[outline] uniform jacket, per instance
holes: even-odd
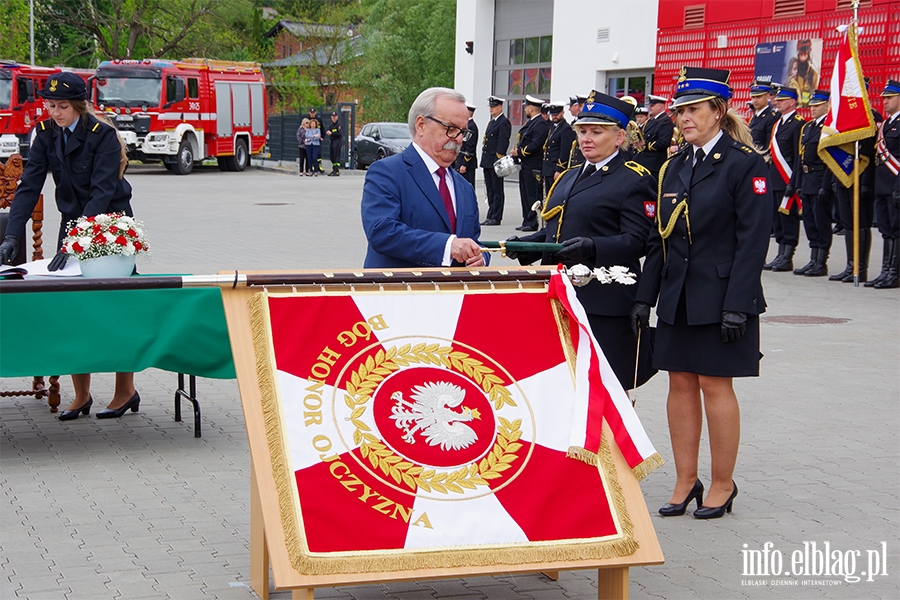
[[[543,146],[549,131],[549,123],[539,115],[537,115],[529,120],[519,131],[517,135],[517,146],[519,160],[523,170],[541,170],[543,157]]]
[[[778,112],[768,104],[767,107],[758,115],[755,111],[748,124],[750,129],[754,144],[759,151],[768,154],[771,137],[772,129],[779,116]]]
[[[792,178],[792,184],[797,191],[805,195],[817,195],[820,189],[823,189],[827,167],[820,158],[817,151],[822,129],[823,118],[819,124],[814,120],[804,123],[801,132],[800,148]]]
[[[331,122],[333,123],[329,123],[327,129],[325,129],[325,133],[332,142],[340,142],[342,139],[342,133],[340,123],[335,123]]]
[[[402,153],[377,161],[370,166],[365,179],[361,204],[362,222],[369,244],[364,266],[368,268],[398,268],[420,266],[440,266],[448,238],[453,233],[460,237],[478,240],[480,230],[477,201],[473,187],[453,169],[448,169],[454,185],[456,200],[456,230],[451,232],[448,216],[437,187],[424,162],[411,143]]]
[[[654,118],[648,119],[642,130],[644,141],[644,147],[639,156],[639,162],[650,170],[653,174],[657,173],[667,158],[667,152],[672,140],[674,129],[674,123],[667,113],[663,113]]]
[[[658,318],[669,325],[674,323],[677,306],[684,289],[688,325],[720,323],[722,310],[755,315],[764,312],[765,304],[760,278],[768,247],[772,218],[773,195],[768,185],[765,160],[754,150],[724,134],[698,168],[691,183],[693,156],[692,146],[672,157],[663,170],[657,212],[657,222],[650,233],[642,277],[638,286],[637,300],[657,307]],[[689,209],[676,219],[671,235],[664,241],[659,228],[665,229],[683,199]]]
[[[467,140],[462,143],[461,149],[456,161],[455,166],[457,170],[464,165],[468,171],[477,167],[477,156],[476,156],[478,136],[478,128],[473,118],[468,120],[467,128],[473,132],[472,136]]]
[[[546,242],[560,242],[576,237],[591,237],[596,249],[595,262],[585,265],[591,268],[617,265],[626,266],[632,273],[641,274],[640,259],[645,254],[645,244],[652,221],[656,195],[656,181],[646,168],[632,161],[627,161],[620,152],[598,171],[577,184],[582,168],[568,170],[557,180],[548,198],[545,211],[564,205],[564,211],[548,220],[545,229],[520,239],[525,241]],[[634,304],[636,285],[604,284],[593,281],[583,287],[577,288],[576,292],[587,313],[606,316],[626,316]],[[543,264],[556,264],[546,252],[541,258]],[[538,259],[538,255],[523,257],[523,262],[532,262]]]
[[[487,126],[484,135],[482,146],[482,152],[480,166],[486,169],[492,169],[494,164],[497,160],[505,155],[508,149],[511,132],[511,124],[507,117],[501,113],[496,118],[491,120]]]
[[[90,115],[83,115],[79,120],[74,131],[68,134],[67,144],[63,147],[61,129],[51,120],[40,121],[35,127],[35,137],[29,152],[29,157],[11,207],[7,231],[21,239],[24,234],[25,224],[30,217],[44,185],[48,170],[52,175],[56,186],[55,195],[57,206],[64,219],[119,211],[133,217],[130,201],[132,193],[131,185],[123,178],[119,178],[121,146],[115,129]]]
[[[552,123],[544,145],[544,151],[542,167],[542,176],[551,177],[556,172],[565,171],[568,167],[568,161],[572,146],[576,139],[576,135],[574,130],[565,119],[561,119],[556,123]]]
[[[584,157],[577,142],[577,136],[576,140],[572,142],[571,147],[569,151],[568,168],[576,168],[582,166],[585,161]]]
[[[806,120],[794,111],[785,123],[778,123],[772,143],[777,143],[782,154],[791,169],[796,169],[799,149],[801,130]],[[775,165],[776,158],[772,152],[769,167],[769,174],[771,187],[774,193],[783,195],[787,185]]]
[[[879,159],[879,164],[876,169],[876,178],[875,189],[876,195],[883,196],[889,196],[895,191],[900,190],[900,177],[892,173],[884,162]],[[892,121],[885,121],[882,127],[882,133],[886,148],[895,159],[900,160],[900,113]]]

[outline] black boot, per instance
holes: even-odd
[[[829,249],[820,249],[822,248],[816,250],[816,257],[815,264],[803,275],[807,277],[819,277],[827,275],[827,261],[829,254]]]
[[[853,236],[849,235],[845,235],[844,237],[847,261],[846,265],[844,270],[837,274],[833,275],[828,278],[829,281],[842,281],[848,275],[852,277],[853,265]]]
[[[873,287],[884,279],[890,267],[891,257],[894,239],[887,238],[883,240],[883,252],[881,273],[875,279],[868,281],[864,284],[864,287]]]
[[[772,270],[773,266],[781,261],[786,251],[787,245],[783,244],[778,244],[778,251],[776,255],[771,262],[764,264],[763,269],[766,270]]]
[[[871,246],[871,229],[865,228],[859,231],[859,258],[858,279],[860,283],[867,282],[867,270],[868,262]],[[841,280],[846,283],[854,283],[854,277],[852,272]],[[852,245],[851,252],[852,254]]]
[[[807,271],[814,267],[816,263],[818,248],[811,248],[810,255],[810,261],[805,265],[793,271],[793,275],[805,275]]]
[[[772,272],[784,272],[793,270],[793,257],[797,246],[789,246],[785,245],[785,252],[782,257],[781,261],[772,266]]]
[[[900,273],[898,269],[900,261],[900,240],[891,238],[892,246],[891,260],[888,273],[882,281],[874,286],[877,289],[888,289],[900,287]]]

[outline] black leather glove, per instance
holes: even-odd
[[[13,235],[5,235],[0,246],[0,264],[10,264],[11,262],[16,256],[18,252],[19,240],[17,236]]]
[[[519,257],[519,252],[512,250],[507,249],[505,252],[506,257],[514,260]],[[506,242],[517,242],[522,240],[517,236],[512,236],[507,238]]]
[[[818,198],[819,201],[822,202],[826,201],[828,197],[828,190],[824,189],[820,189],[817,194]]]
[[[837,194],[838,192],[838,183],[837,179],[834,179],[831,184],[831,188],[834,193]]]
[[[631,327],[635,338],[637,338],[639,329],[647,329],[649,326],[649,321],[651,306],[643,302],[636,302],[633,306],[630,312],[630,317]]]
[[[722,323],[721,327],[722,339],[724,343],[734,342],[742,337],[746,330],[746,314],[737,312],[727,311],[722,311]]]
[[[48,266],[48,271],[55,271],[63,269],[65,267],[67,260],[69,256],[63,251],[59,251],[54,257],[51,261]]]
[[[563,241],[563,248],[556,252],[554,256],[558,260],[562,262],[582,262],[591,260],[595,257],[596,251],[594,242],[591,238],[583,237],[576,237]]]
[[[872,188],[871,188],[867,186],[861,186],[860,189],[860,197],[863,198],[867,198],[871,196],[872,196]]]
[[[784,197],[791,197],[794,193],[795,189],[794,186],[789,184],[787,186],[785,190]]]

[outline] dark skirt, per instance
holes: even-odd
[[[699,375],[721,377],[754,377],[759,375],[760,344],[758,315],[747,315],[746,332],[741,338],[733,342],[727,343],[722,341],[720,323],[690,326],[687,322],[684,293],[682,294],[676,312],[674,325],[658,321],[653,364],[658,370],[694,373]]]
[[[629,316],[604,316],[588,314],[588,318],[591,329],[611,367],[624,390],[629,390],[635,388],[635,361],[637,346],[636,340],[632,331]],[[641,350],[636,384],[640,386],[653,376],[657,371],[651,368],[652,338],[648,329],[641,337]]]

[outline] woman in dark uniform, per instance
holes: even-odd
[[[731,378],[759,375],[759,315],[766,309],[760,279],[769,240],[772,195],[767,182],[767,169],[763,157],[753,148],[750,133],[742,119],[728,110],[728,71],[684,67],[680,73],[673,105],[677,124],[689,146],[668,160],[661,171],[656,227],[651,230],[646,259],[632,318],[635,328],[648,325],[650,306],[657,304],[658,325],[653,366],[669,372],[667,412],[677,477],[670,501],[658,511],[664,516],[683,515],[691,500],[697,500],[696,518],[718,518],[729,512],[738,490],[732,478],[738,452],[740,431],[740,413]],[[711,486],[705,498],[698,475],[698,458],[704,408],[708,422],[712,471]]]
[[[585,163],[562,174],[551,188],[542,214],[547,227],[532,235],[521,238],[522,241],[562,243],[566,246],[556,254],[506,253],[524,265],[541,259],[543,264],[563,263],[569,266],[580,263],[592,268],[618,265],[626,267],[633,273],[640,274],[640,262],[655,211],[656,181],[646,168],[628,159],[620,148],[625,141],[627,125],[634,115],[635,107],[614,97],[594,91],[588,99],[574,124]],[[576,293],[588,316],[592,331],[623,388],[634,388],[636,343],[630,327],[629,315],[635,299],[636,285],[606,284],[592,281],[585,286],[576,288]],[[653,374],[639,373],[639,385]],[[649,364],[649,344],[641,344],[646,351]]]
[[[131,187],[123,177],[127,161],[124,148],[114,127],[96,117],[85,99],[85,86],[83,80],[73,73],[63,72],[49,78],[40,94],[45,100],[49,118],[36,124],[28,161],[11,206],[7,232],[0,247],[0,263],[5,263],[16,257],[18,244],[43,187],[47,172],[51,171],[56,186],[55,195],[61,218],[56,254],[48,268],[54,270],[62,269],[68,256],[62,249],[62,241],[67,231],[67,224],[78,217],[117,212],[133,216],[130,203]],[[96,414],[98,418],[121,417],[128,409],[137,412],[140,398],[134,387],[133,373],[117,373],[114,397],[108,407]],[[91,374],[72,374],[75,399],[59,416],[60,420],[76,419],[81,414],[88,415],[93,401],[90,392]]]

